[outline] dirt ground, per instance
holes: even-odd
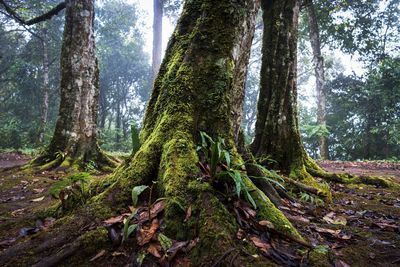
[[[320,258],[314,256],[306,261],[294,266],[333,266],[337,267],[356,266],[400,266],[400,192],[392,190],[361,185],[346,186],[339,184],[331,184],[334,198],[332,203],[321,206],[310,203],[286,201],[281,208],[293,223],[310,242],[324,252],[318,254]],[[44,231],[52,226],[54,218],[47,218],[43,221],[37,220],[36,213],[40,210],[58,201],[50,196],[48,189],[57,181],[66,175],[64,171],[39,172],[31,174],[24,174],[8,168],[22,165],[28,161],[30,157],[17,153],[0,154],[0,187],[0,252],[26,239],[33,238],[38,231]],[[344,162],[324,161],[318,163],[327,171],[353,174],[374,175],[386,176],[393,180],[400,182],[400,163],[370,162]],[[121,263],[129,261],[129,256],[126,247],[115,248],[111,247],[94,254],[97,258],[89,262],[90,258],[80,264],[87,266],[95,265],[100,266],[122,266]],[[73,266],[65,262],[63,266]],[[200,263],[192,263],[194,267]],[[305,251],[304,257],[308,256]]]

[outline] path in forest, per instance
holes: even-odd
[[[384,266],[400,266],[400,192],[387,189],[361,185],[346,186],[339,184],[331,184],[334,196],[333,203],[321,207],[308,203],[286,201],[282,209],[301,232],[314,245],[327,246],[330,252],[321,256],[335,266]],[[66,175],[63,171],[39,172],[31,174],[25,174],[12,169],[0,172],[0,251],[28,238],[37,231],[44,231],[54,223],[51,217],[44,221],[38,221],[35,217],[36,212],[58,201],[52,198],[48,192],[51,185]],[[400,164],[396,163],[372,162],[340,162],[324,161],[319,164],[329,171],[350,173],[355,174],[388,176],[393,177],[400,182]],[[118,262],[122,263],[129,260],[129,256],[124,258],[126,247],[106,249],[94,263],[99,266],[114,266],[118,254]],[[26,163],[30,158],[17,153],[0,154],[0,167],[6,168]],[[321,266],[321,262],[311,263],[312,266]]]

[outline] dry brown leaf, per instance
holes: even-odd
[[[270,229],[274,229],[275,228],[272,222],[271,222],[267,220],[263,220],[258,222],[260,224],[258,225],[264,226]]]
[[[40,202],[41,201],[46,197],[44,196],[37,198],[31,200],[31,202]]]
[[[343,261],[341,260],[336,260],[334,263],[334,267],[350,267],[350,265],[349,265]]]
[[[326,233],[330,234],[334,236],[338,236],[341,231],[342,230],[336,230],[325,228],[319,227],[315,227],[315,230],[320,233]]]
[[[298,215],[294,216],[289,214],[286,214],[286,216],[290,221],[294,221],[299,223],[308,224],[310,223],[310,220],[308,218]]]
[[[46,189],[42,188],[35,188],[33,189],[34,193],[41,193]]]
[[[125,214],[122,214],[118,216],[112,217],[104,221],[103,221],[106,226],[110,226],[116,223],[124,222],[123,221],[124,218],[129,216],[131,214],[127,213],[123,213]]]
[[[153,256],[157,258],[161,258],[162,257],[160,253],[161,249],[161,246],[160,245],[155,243],[151,243],[147,249],[147,253],[148,252],[153,255]]]
[[[341,225],[346,225],[347,223],[347,219],[343,216],[335,216],[337,215],[333,212],[331,212],[329,213],[323,217],[323,220],[330,224]]]
[[[187,222],[190,218],[192,214],[192,208],[190,205],[186,212],[186,216],[185,217],[184,222]]]
[[[106,250],[102,250],[93,257],[89,260],[90,262],[94,261],[99,258],[103,256],[104,254],[105,256]]]
[[[159,227],[159,224],[157,219],[154,219],[150,227],[142,226],[137,232],[137,242],[139,246],[142,246],[150,242],[151,238],[152,239]]]
[[[159,200],[161,201],[158,201],[151,206],[150,213],[150,219],[149,218],[149,214],[148,210],[141,211],[139,214],[139,219],[134,221],[134,223],[144,222],[148,220],[151,220],[155,218],[160,212],[164,210],[166,203],[164,200]]]
[[[271,248],[271,245],[265,242],[256,236],[251,236],[250,239],[254,244],[257,247],[261,249],[263,249],[267,250]]]
[[[25,209],[26,208],[20,208],[22,209],[18,209],[11,212],[11,214],[14,218],[15,217],[19,215],[23,214],[23,213]]]

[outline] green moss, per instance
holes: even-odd
[[[315,250],[311,250],[310,254],[309,252],[309,257],[310,265],[313,266],[324,267],[328,267],[332,266],[328,259],[329,259],[328,255],[325,253],[321,253]]]
[[[87,232],[79,237],[78,240],[81,244],[81,247],[84,248],[85,254],[92,254],[96,252],[98,252],[99,248],[102,248],[109,244],[108,232],[106,228],[104,227],[99,227],[94,230]]]

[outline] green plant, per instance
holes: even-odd
[[[96,163],[92,160],[88,161],[85,165],[84,168],[86,172],[94,172],[97,168],[97,167]]]
[[[300,197],[299,199],[304,202],[308,202],[312,204],[314,204],[318,206],[322,206],[324,205],[324,201],[320,198],[316,196],[314,196],[305,192],[300,192]]]
[[[66,153],[63,152],[59,150],[58,151],[54,153],[54,156],[57,157],[55,158],[60,160],[63,161],[66,157]]]
[[[257,208],[256,204],[243,180],[242,173],[239,169],[234,168],[240,166],[234,166],[230,163],[232,162],[230,153],[225,147],[224,139],[218,137],[217,141],[214,141],[209,135],[204,132],[200,132],[201,144],[197,147],[197,151],[202,152],[205,163],[203,165],[200,161],[200,165],[205,172],[210,178],[214,180],[220,177],[224,177],[228,176],[232,179],[235,185],[235,193],[239,199],[242,191],[246,199],[254,208]]]
[[[77,202],[81,204],[85,203],[88,197],[87,191],[85,186],[90,178],[90,174],[86,172],[81,172],[63,178],[62,180],[55,183],[49,190],[50,194],[55,198],[60,199],[61,203],[63,209],[68,209],[70,205]]]
[[[124,224],[122,235],[123,233],[122,242],[123,242],[129,237],[138,226],[137,224],[133,224],[131,225],[129,224],[130,222],[134,217],[137,213],[138,209],[134,207],[134,209],[130,215],[126,218],[125,218],[123,222]],[[149,186],[143,185],[139,185],[141,186],[136,186],[132,188],[132,192],[131,193],[133,206],[136,206],[137,204],[138,199],[139,195],[149,188]],[[150,211],[150,206],[149,208],[149,213]]]

